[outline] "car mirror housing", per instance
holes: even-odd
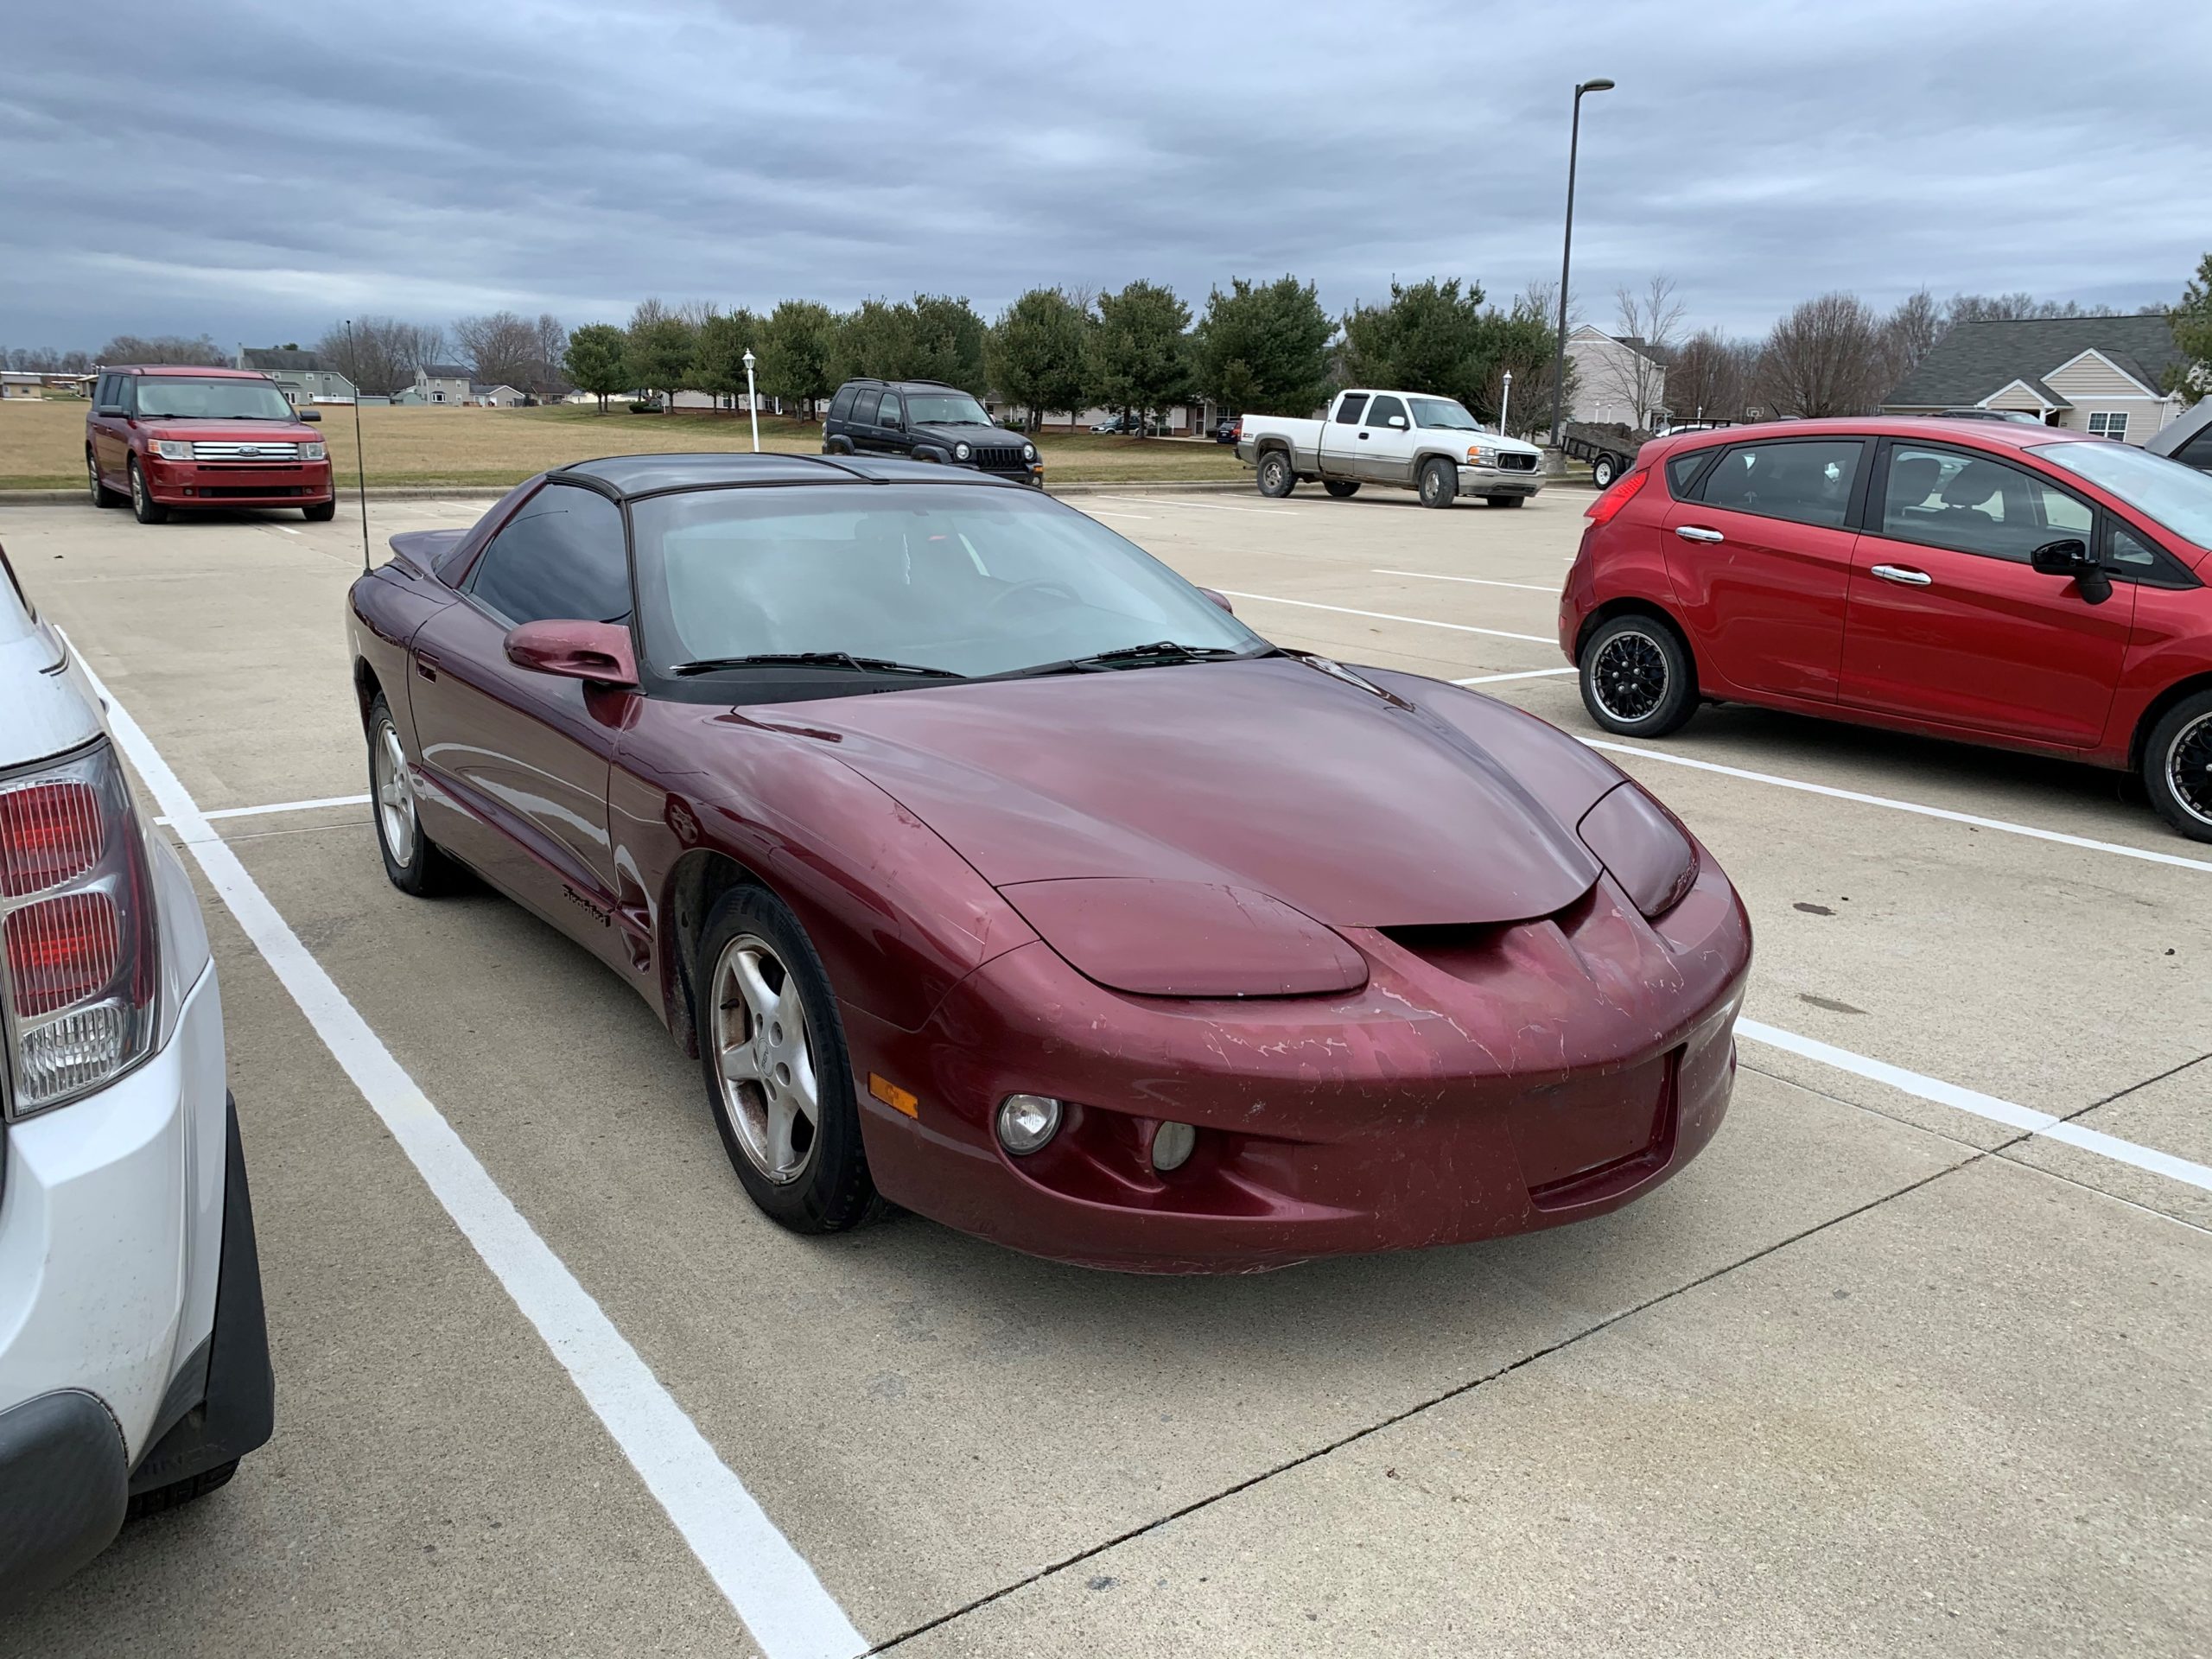
[[[2049,542],[2034,549],[2031,554],[2031,566],[2039,573],[2074,579],[2083,599],[2092,605],[2104,603],[2111,595],[2113,585],[2085,540],[2070,537]]]
[[[1210,601],[1227,613],[1235,614],[1233,606],[1226,596],[1217,591],[1205,588],[1201,588],[1198,590]]]
[[[323,419],[321,411],[314,409],[295,410],[296,419],[303,423],[318,423]]]
[[[104,417],[120,417],[125,416],[127,412],[123,405],[115,404],[103,404],[96,406],[94,411],[96,415]]]
[[[1402,430],[1408,429],[1407,418],[1400,416],[1387,416],[1389,425],[1394,429]]]
[[[634,688],[639,681],[629,630],[622,625],[586,620],[550,619],[520,624],[505,636],[504,649],[509,662],[526,670],[617,688]]]

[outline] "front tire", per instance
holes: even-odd
[[[236,1473],[240,1460],[234,1459],[181,1480],[138,1494],[129,1498],[125,1519],[135,1522],[195,1500],[226,1484]]]
[[[169,514],[165,507],[152,499],[138,461],[134,458],[128,463],[128,476],[130,504],[137,521],[143,524],[158,524],[165,523]]]
[[[380,691],[371,702],[366,719],[372,807],[379,849],[388,879],[398,890],[416,897],[432,897],[452,890],[461,880],[458,865],[422,831],[412,783],[387,701]]]
[[[1662,738],[1680,728],[1694,711],[1697,700],[1695,670],[1688,649],[1670,626],[1650,615],[1638,613],[1616,617],[1600,626],[1582,650],[1579,679],[1585,708],[1599,727],[1622,736]]]
[[[846,1039],[826,972],[797,917],[766,888],[741,885],[725,893],[708,918],[693,967],[700,1057],[709,1105],[733,1167],[756,1207],[795,1233],[818,1234],[845,1231],[875,1217],[883,1208],[868,1171]]]
[[[1594,486],[1601,492],[1610,487],[1618,475],[1617,464],[1612,457],[1601,454],[1592,462],[1592,477]]]
[[[1447,508],[1452,505],[1458,493],[1456,470],[1452,462],[1440,458],[1432,458],[1423,465],[1420,474],[1418,487],[1420,502],[1425,508]]]
[[[1492,508],[1517,508],[1523,505],[1527,497],[1520,495],[1494,495],[1485,498],[1485,506]]]
[[[2154,808],[2168,823],[2183,836],[2198,842],[2212,842],[2212,691],[2202,691],[2180,701],[2158,721],[2145,746],[2141,766],[2142,778]]]
[[[124,499],[105,486],[100,480],[94,453],[88,447],[86,455],[88,486],[92,505],[95,508],[110,509],[120,505]]]
[[[1256,486],[1261,495],[1272,499],[1283,499],[1292,494],[1297,482],[1295,472],[1287,454],[1280,450],[1271,450],[1259,458],[1256,471]]]
[[[330,522],[334,518],[335,503],[334,499],[307,505],[302,508],[303,518],[308,522]]]
[[[1325,492],[1330,496],[1338,499],[1348,499],[1357,494],[1360,486],[1357,480],[1328,480],[1324,482]]]

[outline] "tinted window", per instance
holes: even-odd
[[[1859,442],[1788,441],[1735,447],[1726,451],[1703,481],[1699,498],[1712,506],[1815,525],[1840,526],[1847,522],[1853,482],[1864,448]]]
[[[2208,428],[2181,447],[2171,458],[2177,461],[2202,470],[2212,471],[2212,428]]]
[[[887,391],[882,395],[876,421],[877,424],[887,428],[898,426],[901,423],[902,413],[899,396],[894,392]]]
[[[1402,401],[1397,397],[1383,396],[1373,398],[1364,424],[1370,428],[1382,428],[1388,425],[1392,417],[1395,417],[1402,423],[1406,418],[1406,410]]]
[[[2200,547],[2212,547],[2212,477],[2131,446],[2082,442],[2039,446],[2031,452],[2042,461],[2075,474],[2114,493],[2148,517]]]
[[[855,389],[849,385],[840,388],[833,399],[828,416],[830,421],[843,421],[849,417],[855,400]]]
[[[2115,525],[2109,538],[2107,552],[2107,563],[2118,573],[2141,575],[2159,571],[2162,563],[2158,550],[2147,544],[2126,528]]]
[[[112,403],[111,390],[115,376],[104,373],[98,378],[93,396],[95,409]]]
[[[471,587],[476,598],[513,623],[556,618],[605,621],[621,621],[632,609],[620,511],[607,499],[578,487],[555,484],[541,489],[494,537],[477,565]]]
[[[1679,498],[1687,498],[1700,470],[1713,453],[1708,449],[1696,449],[1671,458],[1665,465],[1671,493]]]
[[[855,397],[850,416],[852,423],[857,424],[872,424],[875,419],[877,409],[882,395],[877,389],[861,389]]]
[[[2021,468],[1984,455],[1900,443],[1891,450],[1879,530],[1885,537],[2025,563],[2035,547],[2062,536],[2089,537],[2094,515],[2085,504]]]
[[[1357,425],[1367,400],[1366,393],[1346,394],[1341,400],[1334,417],[1337,423]]]

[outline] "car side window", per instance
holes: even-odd
[[[1884,493],[1879,532],[1887,537],[2025,564],[2036,547],[2065,536],[2088,539],[2094,529],[2094,513],[2086,503],[2020,467],[1983,454],[1899,443],[1892,448]]]
[[[1357,425],[1367,402],[1367,395],[1363,393],[1346,394],[1340,401],[1334,418],[1337,424]]]
[[[901,400],[895,392],[887,391],[882,395],[880,410],[876,417],[876,424],[887,428],[897,428],[902,423],[902,411]]]
[[[137,401],[136,395],[139,377],[124,374],[117,376],[113,391],[112,402],[122,408],[126,415],[135,415]]]
[[[1848,519],[1853,488],[1865,448],[1860,441],[1790,440],[1732,447],[1725,452],[1705,478],[1697,497],[1710,506],[1814,525],[1841,527]]]
[[[881,394],[874,389],[864,389],[856,395],[849,418],[854,424],[874,424]]]
[[[477,563],[469,588],[480,602],[512,623],[555,619],[620,622],[632,608],[621,511],[603,495],[574,486],[551,484],[542,489],[498,532]]]
[[[849,419],[855,397],[855,389],[849,385],[840,389],[833,398],[827,418],[835,422],[842,422]]]
[[[1665,466],[1671,494],[1681,499],[1690,499],[1691,490],[1700,470],[1711,457],[1712,452],[1707,449],[1696,449],[1670,458]]]
[[[1406,422],[1407,411],[1402,400],[1394,397],[1382,396],[1373,398],[1364,424],[1370,428],[1385,428],[1395,416],[1402,424]]]
[[[97,378],[92,399],[95,410],[106,405],[111,402],[111,391],[114,376],[103,373]]]

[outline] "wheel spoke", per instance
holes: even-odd
[[[741,950],[735,954],[731,965],[732,979],[749,1008],[756,1025],[771,1020],[776,1014],[779,1001],[778,995],[768,984],[759,953],[750,950]]]
[[[790,1170],[796,1160],[793,1135],[797,1113],[787,1093],[767,1098],[765,1113],[765,1160],[770,1174],[778,1176]]]
[[[718,1041],[720,1071],[723,1077],[733,1083],[760,1081],[761,1073],[759,1062],[751,1046],[741,1041],[732,1043],[725,1038]]]
[[[812,1123],[819,1122],[818,1085],[810,1052],[803,1040],[795,1046],[789,1060],[792,1081],[782,1092],[785,1098],[792,1103],[798,1113]]]

